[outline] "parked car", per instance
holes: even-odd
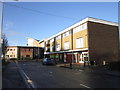
[[[44,58],[42,62],[43,65],[53,65],[54,63],[52,62],[54,61],[49,58]]]

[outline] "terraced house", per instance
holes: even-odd
[[[39,44],[43,46],[45,49],[44,53],[46,57],[54,58],[54,60],[65,62],[80,63],[84,63],[85,61],[89,62],[93,62],[96,64],[105,64],[111,62],[117,62],[118,60],[118,43],[119,39],[118,30],[118,24],[116,23],[107,21],[88,17],[78,22],[71,26],[56,34],[47,39],[39,41]]]

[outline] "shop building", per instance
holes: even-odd
[[[82,20],[67,28],[49,38],[41,41],[44,46],[44,53],[46,57],[49,57],[54,59],[55,60],[64,62],[81,63],[89,62],[93,62],[96,64],[103,64],[103,62],[105,63],[114,62],[118,61],[118,24],[116,23],[103,20],[92,18],[86,18]],[[41,44],[41,42],[38,43]]]

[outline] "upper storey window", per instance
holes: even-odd
[[[85,23],[73,29],[73,33],[75,33],[81,31],[85,29],[87,29],[87,23]]]
[[[61,35],[60,35],[56,37],[56,40],[59,40],[61,37]]]
[[[50,43],[54,42],[54,39],[52,39],[51,38]]]
[[[71,31],[68,31],[64,33],[63,36],[64,37],[65,37],[71,34]]]
[[[44,47],[44,42],[42,42],[41,45],[41,47]]]

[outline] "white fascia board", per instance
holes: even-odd
[[[84,51],[89,49],[87,48],[83,48],[85,49],[81,49],[71,50],[69,51]]]
[[[118,26],[118,23],[111,22],[103,20],[92,18],[88,18],[88,21],[99,23],[104,24],[115,26]]]
[[[81,49],[73,50],[64,51],[54,52],[46,52],[43,54],[48,54],[61,53],[67,52],[78,51],[84,51],[89,49],[87,48],[83,49]]]
[[[65,32],[67,32],[67,31],[72,29],[88,21],[88,18],[86,18],[73,25],[69,27],[58,33],[47,39],[46,40],[46,41],[51,39]]]

